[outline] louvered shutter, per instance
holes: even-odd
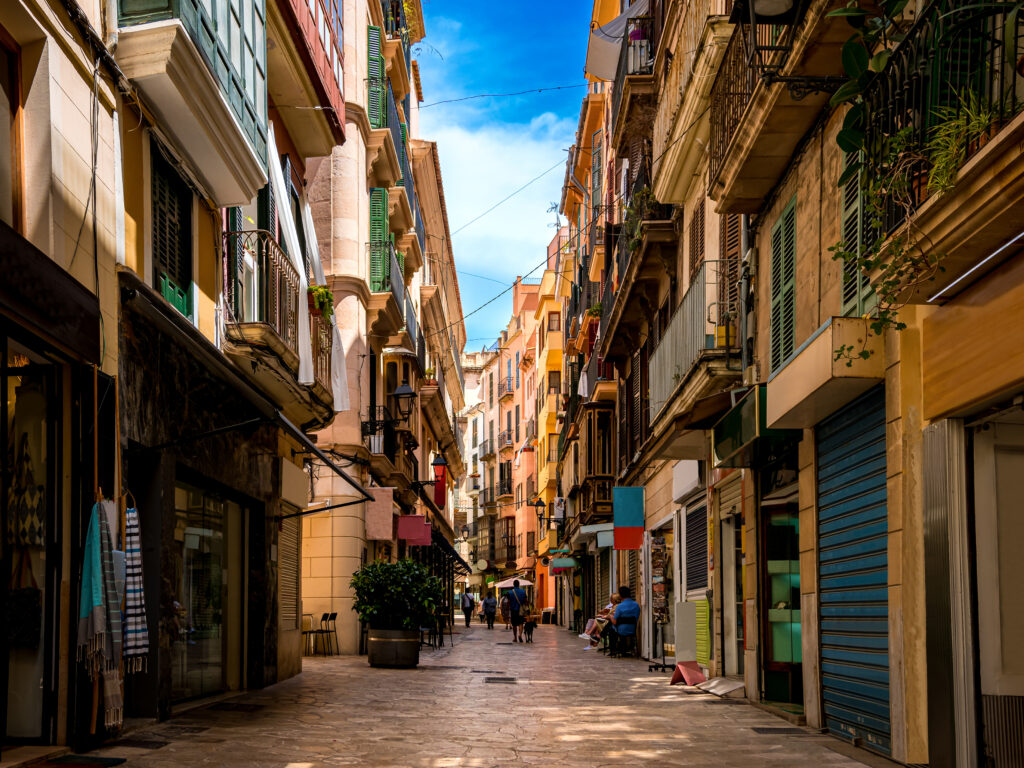
[[[782,213],[772,229],[771,240],[772,253],[771,276],[771,355],[771,371],[777,371],[795,350],[795,261],[796,239],[796,198],[794,198]]]
[[[372,128],[377,129],[386,127],[386,93],[384,83],[385,63],[382,54],[382,28],[370,25],[367,29],[367,70],[368,74],[367,93],[367,110],[370,123]]]
[[[292,518],[281,522],[279,537],[278,560],[280,588],[280,624],[283,629],[294,629],[298,627],[300,595],[299,568],[299,520]]]
[[[404,173],[407,163],[406,149],[407,145],[407,124],[401,122],[400,126],[401,142],[401,147],[399,148],[400,168],[402,172],[402,175],[399,179],[399,183],[404,183]]]
[[[388,190],[384,188],[371,188],[370,193],[370,269],[371,291],[382,291],[389,290],[390,266],[388,243],[389,228],[388,217]]]
[[[594,208],[597,209],[600,204],[602,179],[602,130],[598,129],[592,136],[591,144],[592,154],[591,200]],[[596,211],[594,215],[596,219]]]
[[[634,452],[639,445],[640,433],[641,407],[641,355],[639,350],[633,354],[630,377],[631,381],[631,394],[632,400],[631,407],[631,427],[632,444]]]
[[[858,256],[862,254],[868,237],[866,211],[863,203],[862,178],[859,172],[845,184],[842,191],[841,226],[845,250]],[[854,259],[843,260],[841,315],[859,315],[867,312],[872,301],[873,293],[869,281]],[[856,158],[851,152],[845,156],[844,167]]]
[[[735,318],[739,311],[739,286],[740,266],[742,258],[741,246],[742,214],[726,214],[720,217],[720,226],[721,260],[718,285],[719,319],[720,324],[727,314]]]
[[[191,317],[192,253],[192,194],[190,189],[163,156],[159,146],[154,143],[152,147],[151,197],[152,211],[152,244],[155,281],[163,296],[184,315]]]
[[[706,202],[702,197],[695,206],[691,215],[689,244],[690,250],[690,281],[695,280],[697,271],[705,259],[705,214]]]
[[[257,199],[257,224],[258,228],[268,231],[275,240],[279,240],[278,235],[278,217],[275,197],[271,185],[268,184],[258,192]]]
[[[688,510],[686,514],[685,527],[685,574],[686,580],[685,587],[686,591],[706,588],[708,584],[708,542],[707,537],[708,529],[706,507],[701,507],[694,510]]]

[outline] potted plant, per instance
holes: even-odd
[[[440,579],[430,574],[424,565],[407,559],[396,562],[378,561],[365,565],[352,576],[351,585],[355,593],[353,609],[368,627],[368,661],[371,666],[411,668],[417,666],[419,657],[420,627],[427,626],[436,621],[436,615],[443,598],[443,590]]]
[[[307,297],[310,311],[319,311],[325,321],[329,321],[333,311],[333,295],[330,289],[325,285],[310,285],[307,290]]]
[[[591,316],[596,318],[600,318],[602,314],[602,304],[600,301],[595,303],[587,310],[587,314]]]
[[[435,369],[431,367],[424,369],[425,384],[429,386],[436,386],[437,382],[435,376]]]

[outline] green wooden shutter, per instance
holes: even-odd
[[[863,198],[861,173],[848,180],[842,191],[841,227],[845,250],[861,256],[868,238],[866,213]],[[867,276],[858,268],[856,260],[843,260],[841,315],[861,315],[869,311],[874,305],[874,294]],[[844,167],[856,158],[851,154],[847,154],[844,159]]]
[[[227,287],[230,307],[238,320],[243,320],[244,302],[241,294],[244,272],[243,239],[239,236],[231,236],[230,241],[230,246],[228,250],[228,277],[231,282]],[[243,230],[243,217],[241,207],[230,207],[227,212],[228,220],[228,231],[233,232],[239,232]]]
[[[155,274],[154,282],[165,299],[184,315],[192,318],[192,192],[176,171],[164,158],[159,147],[154,142],[151,153],[152,247]]]
[[[404,122],[400,124],[401,140],[401,147],[399,149],[401,176],[398,183],[401,184],[405,182],[404,174],[407,162],[406,150],[407,144],[407,126]]]
[[[386,113],[385,64],[382,54],[382,28],[370,25],[367,29],[367,70],[368,74],[367,93],[367,110],[372,129],[386,128]]]
[[[795,348],[795,281],[796,231],[796,196],[779,217],[772,229],[771,238],[772,255],[771,266],[771,333],[770,358],[772,372],[777,371],[792,354]]]
[[[268,231],[275,240],[278,240],[278,218],[276,201],[273,190],[272,185],[268,184],[258,192],[257,199],[257,224],[258,228]]]
[[[389,253],[388,192],[387,188],[371,188],[370,193],[370,278],[372,291],[389,291],[390,271]]]

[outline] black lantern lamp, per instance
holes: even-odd
[[[438,452],[433,460],[431,464],[434,476],[434,484],[439,484],[444,485],[446,480],[446,476],[448,464],[442,452]]]
[[[798,101],[811,94],[832,92],[847,80],[842,76],[806,76],[782,75],[781,71],[792,48],[796,25],[803,16],[808,4],[807,0],[735,0],[730,17],[730,22],[740,25],[748,67],[761,79],[769,83],[778,82],[786,84],[793,100]]]
[[[545,525],[556,521],[555,517],[546,515],[547,505],[539,496],[535,501],[531,502],[529,505],[535,508],[538,521],[538,530],[543,529]]]
[[[400,386],[397,387],[392,394],[397,406],[398,413],[402,421],[408,419],[411,414],[416,393],[409,385],[408,379],[405,379]]]

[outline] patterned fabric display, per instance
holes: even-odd
[[[23,434],[20,440],[15,461],[14,477],[8,492],[8,525],[7,538],[9,543],[21,547],[43,547],[45,543],[45,495],[43,487],[36,483],[27,435]]]
[[[146,670],[148,655],[148,631],[146,615],[141,547],[141,535],[138,511],[134,508],[129,508],[126,512],[126,530],[125,537],[126,559],[126,577],[124,631],[124,643],[125,667],[127,674]]]

